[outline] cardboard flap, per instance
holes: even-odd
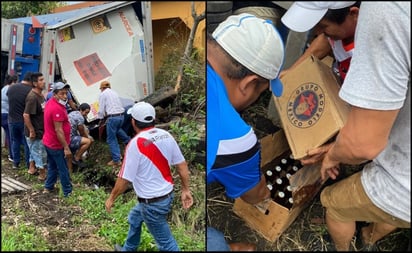
[[[285,225],[288,221],[287,218],[289,214],[289,210],[286,208],[276,204],[273,202],[270,203],[267,214],[262,214],[262,212],[253,205],[246,202],[239,198],[237,198],[233,207],[233,212],[240,217],[242,217],[250,227],[256,230],[266,239],[270,241],[274,241],[285,229]],[[279,218],[284,216],[284,219]]]
[[[286,151],[289,150],[289,146],[284,131],[281,129],[273,134],[269,135],[266,136],[261,139],[260,138],[261,148],[261,167],[263,167],[267,164],[272,161],[274,157],[278,157],[279,156]]]
[[[306,166],[297,171],[289,180],[291,186],[293,190],[292,194],[294,202],[294,207],[307,203],[314,196],[318,193],[321,187],[326,180],[322,181],[320,175],[320,170],[321,164],[317,162],[317,164]]]

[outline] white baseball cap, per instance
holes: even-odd
[[[127,110],[127,114],[131,114],[133,118],[140,122],[146,123],[150,123],[154,121],[155,119],[155,108],[150,104],[146,102],[139,102],[133,105],[134,106]]]
[[[329,9],[341,9],[350,6],[356,3],[356,1],[338,1],[334,2],[322,1],[317,2],[294,2],[283,16],[282,15],[281,21],[290,29],[297,32],[305,32],[309,30],[315,26],[323,17]]]
[[[278,77],[280,71],[284,60],[284,46],[283,41],[279,33],[273,24],[271,20],[265,20],[248,13],[242,13],[242,14],[230,16],[216,28],[212,35],[219,45],[230,55],[241,64],[256,74],[266,79],[270,80],[270,88],[276,96],[281,96],[283,90],[283,86]]]

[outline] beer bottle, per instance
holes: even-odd
[[[287,172],[285,175],[285,176],[287,180],[287,182],[289,182],[292,175],[291,173]]]
[[[292,197],[292,187],[291,185],[287,185],[285,189],[286,200],[287,199],[289,198]]]
[[[275,175],[276,177],[280,177],[282,174],[282,167],[278,165],[276,165],[274,171],[275,169]]]
[[[273,181],[275,178],[275,176],[272,170],[268,169],[265,174],[266,180],[268,182],[273,182]]]
[[[282,167],[281,165],[277,165],[275,168],[275,179],[279,177],[284,177],[286,172]]]
[[[289,197],[286,202],[285,207],[289,208],[288,209],[292,208],[293,204],[293,198],[291,197]]]
[[[279,204],[283,206],[284,206],[285,202],[285,193],[282,191],[277,191],[275,196],[274,197],[274,201]]]
[[[281,159],[281,164],[284,169],[286,170],[288,168],[289,164],[289,163],[288,159],[284,158]]]
[[[286,182],[285,178],[279,177],[275,179],[275,183],[277,191],[278,190],[283,191],[286,186]]]
[[[292,165],[288,171],[288,173],[290,173],[292,175],[296,173],[299,169],[300,168],[296,165]]]
[[[267,183],[267,187],[269,190],[271,194],[270,195],[271,198],[273,199],[275,195],[275,191],[276,191],[274,188],[272,183]]]

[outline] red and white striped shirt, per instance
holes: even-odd
[[[125,151],[124,161],[118,176],[132,183],[135,191],[139,197],[148,199],[162,196],[167,194],[173,190],[173,178],[170,166],[184,162],[185,160],[177,143],[170,133],[162,129],[152,127],[142,131],[134,137],[128,144]]]

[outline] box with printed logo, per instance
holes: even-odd
[[[246,202],[239,198],[235,199],[233,209],[234,213],[245,221],[247,225],[257,232],[263,237],[269,241],[276,241],[279,237],[294,221],[298,216],[309,204],[320,190],[324,182],[320,180],[319,165],[305,166],[301,168],[289,178],[289,184],[292,188],[292,195],[293,203],[291,206],[287,206],[275,199],[269,200],[265,206],[257,207]],[[284,131],[281,130],[273,134],[266,136],[260,140],[262,148],[261,159],[261,169],[263,173],[272,168],[284,157],[288,157],[291,153]]]
[[[344,124],[349,110],[349,105],[342,100],[338,95],[340,87],[340,82],[333,72],[331,67],[313,56],[309,56],[297,66],[281,78],[283,85],[283,93],[281,97],[277,97],[273,96],[274,102],[281,119],[282,127],[285,132],[290,148],[295,159],[302,159],[306,154],[307,150],[320,146],[325,143],[336,135]]]

